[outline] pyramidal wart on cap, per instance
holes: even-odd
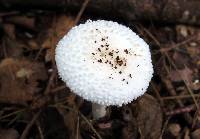
[[[59,74],[61,78],[72,91],[76,94],[87,100],[92,102],[94,105],[93,109],[95,119],[105,115],[105,107],[112,105],[121,106],[130,102],[140,96],[144,94],[148,87],[153,74],[153,68],[151,59],[151,55],[148,44],[129,28],[116,22],[101,20],[93,21],[89,20],[85,23],[74,27],[61,39],[57,45],[55,59]]]

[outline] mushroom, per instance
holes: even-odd
[[[94,120],[104,116],[106,113],[105,107],[110,105],[121,106],[128,103],[144,94],[148,87],[153,73],[153,69],[149,47],[148,44],[129,28],[116,22],[101,20],[93,21],[89,20],[85,23],[74,27],[61,39],[57,45],[55,58],[59,76],[74,93],[93,103],[92,107]]]

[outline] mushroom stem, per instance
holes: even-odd
[[[92,103],[92,111],[93,119],[97,120],[98,119],[104,117],[106,114],[106,106],[94,103]]]

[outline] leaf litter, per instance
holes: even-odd
[[[48,12],[42,14],[32,13],[28,16],[24,14],[10,15],[0,21],[3,25],[3,29],[0,40],[1,47],[0,56],[0,133],[5,137],[9,135],[10,130],[14,130],[16,134],[10,139],[15,139],[22,135],[31,138],[68,138],[72,139],[77,138],[81,139],[90,138],[130,139],[145,138],[151,139],[162,138],[189,138],[196,139],[199,134],[199,112],[194,103],[194,98],[199,106],[200,78],[200,47],[198,46],[200,43],[200,29],[197,27],[176,24],[172,26],[162,25],[153,26],[146,24],[136,22],[134,30],[140,34],[151,46],[155,71],[156,71],[150,87],[145,95],[128,105],[121,108],[112,107],[108,109],[108,115],[99,121],[93,121],[91,117],[91,103],[86,101],[75,95],[65,86],[56,73],[54,58],[54,53],[57,42],[63,37],[74,24],[76,19],[71,13],[67,15]],[[90,15],[85,15],[81,18],[80,22],[93,17]],[[24,107],[25,109],[20,118],[14,119]],[[38,111],[42,111],[36,117],[35,116]],[[5,109],[11,108],[16,107],[7,111]],[[130,25],[134,23],[127,23]],[[14,121],[9,124],[10,121]]]

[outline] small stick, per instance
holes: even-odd
[[[80,125],[79,121],[79,117],[78,115],[77,120],[76,133],[76,139],[79,139],[79,123]]]
[[[1,116],[0,119],[1,120],[6,118],[12,116],[21,112],[23,112],[27,109],[20,109],[22,110],[18,110],[13,112],[6,115]]]
[[[179,43],[175,44],[170,47],[164,48],[162,48],[158,51],[163,52],[167,52],[173,49],[177,48],[190,42],[196,38],[196,35],[194,35],[189,38]]]
[[[53,107],[58,107],[70,110],[74,112],[79,114],[82,119],[89,125],[92,130],[96,135],[98,139],[102,139],[102,138],[98,132],[96,130],[91,123],[82,113],[77,110],[74,109],[67,106],[65,106],[61,104],[57,104],[52,106]]]
[[[40,116],[41,110],[39,110],[34,116],[30,122],[26,127],[23,132],[20,138],[18,139],[26,139],[27,136],[29,131],[33,125],[36,121],[39,116]]]
[[[66,85],[61,85],[63,86],[59,86],[51,90],[51,93],[55,93],[62,90],[66,88]]]
[[[192,106],[188,106],[186,107],[180,108],[170,111],[166,111],[165,114],[168,115],[175,115],[183,113],[187,113],[192,111],[196,109],[195,105],[190,105]]]
[[[55,77],[57,72],[55,71],[57,71],[56,68],[53,68],[53,70],[48,82],[48,83],[44,92],[44,95],[47,95],[49,93],[54,80],[54,76]],[[54,65],[54,67],[55,67],[55,66]]]
[[[170,80],[165,78],[162,78],[162,81],[165,85],[170,94],[170,95],[175,96],[177,96],[176,92]],[[189,113],[185,113],[184,116],[187,122],[190,124],[192,123],[192,118],[190,114]],[[180,99],[176,99],[177,103],[180,107],[185,107],[183,103]]]
[[[175,95],[177,96],[171,96],[161,97],[162,100],[170,100],[179,99],[183,99],[192,98],[192,96],[190,95],[179,95],[181,96]],[[195,99],[196,98],[199,98],[200,96],[199,94],[194,94]]]
[[[163,78],[162,79],[162,80],[166,86],[167,89],[172,96],[177,96],[176,92],[173,86],[170,81],[170,80]],[[147,29],[142,26],[141,26],[144,32],[155,42],[158,47],[160,47],[161,50],[161,47],[162,49],[161,44],[152,33],[147,30],[149,29]],[[192,118],[190,114],[186,113],[184,115],[185,120],[189,123],[187,124],[191,124],[192,122]],[[172,63],[171,59],[168,58],[170,58],[167,53],[168,52],[164,52],[160,51],[162,55],[163,55],[169,59],[171,64],[171,61]],[[177,102],[180,107],[184,107],[184,105],[180,99],[177,99]],[[141,32],[142,33],[141,29],[140,28],[136,28]],[[166,71],[168,71],[167,67],[165,66]],[[175,69],[176,67],[176,66],[174,67]],[[174,64],[172,65],[174,66]]]
[[[79,12],[76,17],[75,21],[74,22],[75,26],[79,21],[80,19],[88,4],[90,0],[85,0]]]
[[[171,119],[171,116],[169,116],[169,118],[168,116],[166,120],[163,125],[163,126],[159,139],[162,139],[162,137],[166,129],[170,119]]]
[[[155,93],[155,94],[157,97],[162,107],[164,106],[163,98],[160,96],[160,94],[155,85],[153,82],[150,82],[150,84]]]
[[[42,131],[39,121],[37,119],[36,124],[40,137],[40,139],[44,139],[43,131]]]

